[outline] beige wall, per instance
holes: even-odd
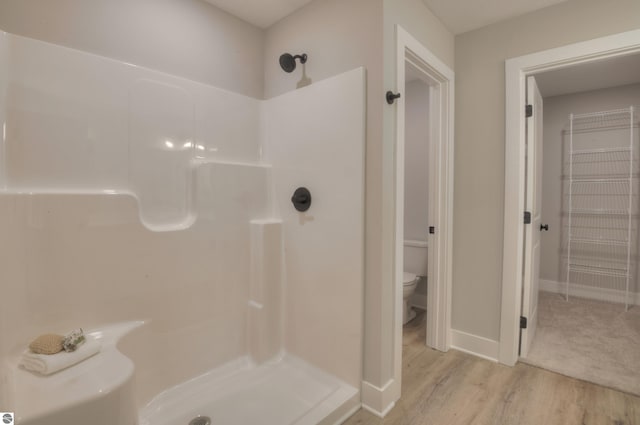
[[[562,186],[563,130],[568,128],[570,113],[578,114],[615,109],[627,108],[632,105],[640,108],[640,84],[630,85],[566,95],[544,98],[544,129],[543,162],[542,217],[544,223],[549,223],[549,231],[543,233],[541,241],[540,278],[552,281],[564,281],[561,267],[562,230],[561,223],[562,201],[563,184]],[[628,130],[626,136],[628,140]]]
[[[224,12],[201,0],[19,0],[1,0],[0,5],[0,29],[9,32],[90,52],[188,78],[257,98],[263,98],[263,31]]]
[[[452,328],[494,340],[499,340],[501,297],[504,192],[505,100],[504,63],[506,59],[589,39],[640,28],[640,3],[636,0],[571,0],[564,3],[457,36],[455,53],[456,73],[456,138],[454,224],[454,270]]]
[[[385,64],[385,82],[391,84],[395,79],[395,60],[390,56],[395,55],[395,25],[397,24],[401,26],[430,50],[435,55],[450,68],[454,69],[454,37],[439,19],[427,8],[422,0],[383,0],[384,6]]]

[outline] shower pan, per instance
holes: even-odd
[[[134,384],[118,399],[134,410],[133,417],[118,418],[121,425],[218,424],[336,424],[359,407],[362,363],[364,147],[364,70],[359,68],[269,100],[258,100],[204,84],[87,53],[0,32],[0,236],[0,289],[7,302],[0,311],[0,408],[14,412],[20,425],[52,424],[57,413],[87,411],[106,394],[96,371],[116,356],[130,366]],[[131,328],[116,343],[104,344],[99,355],[45,378],[16,366],[29,341],[38,335],[81,327],[94,332],[115,327]],[[58,405],[37,405],[30,397],[36,389],[61,395]],[[291,196],[301,186],[311,194],[303,212],[293,207]],[[114,375],[129,369],[114,364]]]

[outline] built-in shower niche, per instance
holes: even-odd
[[[173,406],[180,424],[212,410],[222,423],[332,424],[358,406],[362,364],[363,223],[364,179],[364,71],[357,69],[270,100],[261,101],[158,72],[50,44],[2,33],[0,39],[0,112],[3,116],[0,209],[0,292],[12,301],[0,309],[1,407],[25,406],[19,417],[29,417],[29,401],[15,391],[17,357],[35,335],[80,327],[93,330],[110,324],[137,321],[146,323],[121,340],[116,348],[135,364],[135,396],[141,424],[169,424],[166,406]],[[314,196],[311,209],[301,214],[291,206],[291,195],[298,186],[308,187]]]
[[[192,203],[192,174],[189,165],[195,156],[196,144],[194,137],[194,101],[189,92],[181,87],[150,80],[136,80],[130,90],[129,113],[129,186],[139,201],[141,221],[148,227],[154,230],[181,228],[191,225],[195,217],[195,212]]]

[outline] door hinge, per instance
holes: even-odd
[[[434,226],[430,226],[429,229],[429,234],[435,234],[435,228]]]
[[[533,105],[529,104],[525,106],[525,114],[527,118],[533,116]]]
[[[520,319],[520,328],[522,329],[526,329],[527,327],[527,318],[523,316],[521,316]]]
[[[531,222],[531,212],[527,211],[525,211],[524,214],[524,224],[530,224]]]

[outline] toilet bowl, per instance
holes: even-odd
[[[428,245],[426,241],[420,240],[405,240],[403,254],[404,258],[403,281],[403,324],[405,324],[416,316],[416,313],[411,306],[410,301],[411,296],[415,291],[417,286],[420,281],[421,277],[426,277],[428,269]]]
[[[403,324],[405,324],[412,320],[416,316],[416,312],[411,308],[410,303],[410,298],[413,294],[415,290],[420,279],[420,277],[412,273],[404,272],[403,275]]]

